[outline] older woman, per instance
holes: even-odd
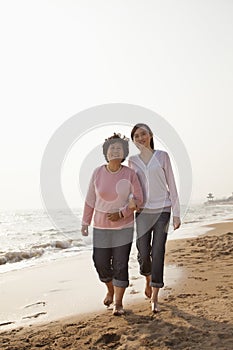
[[[142,196],[142,192],[139,181],[135,172],[127,166],[122,165],[129,152],[128,145],[128,141],[125,137],[121,138],[120,134],[115,134],[104,141],[103,148],[103,153],[107,163],[95,169],[92,175],[86,197],[81,230],[84,236],[88,235],[88,227],[90,224],[94,212],[93,233],[93,256],[94,264],[100,279],[107,286],[107,294],[104,300],[104,304],[108,306],[114,302],[113,315],[120,315],[124,314],[123,304],[122,302],[124,293],[129,284],[128,275],[128,261],[132,243],[133,235],[134,216],[133,213],[135,208],[131,206],[129,198],[133,196],[136,205],[141,206],[143,200]]]

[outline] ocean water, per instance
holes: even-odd
[[[81,225],[82,209],[72,210],[77,220],[73,223],[68,220],[66,212],[60,211],[56,212],[59,219],[59,229],[51,222],[46,212],[41,210],[28,210],[2,211],[0,214],[0,274],[12,270],[24,268],[28,266],[37,265],[49,260],[59,259],[73,255],[78,255],[85,251],[92,249],[92,238],[91,229],[88,237],[82,237],[80,230]],[[191,205],[182,218],[182,227],[174,232],[170,224],[168,239],[178,239],[198,236],[207,230],[202,226],[212,223],[223,221],[233,217],[233,205]]]

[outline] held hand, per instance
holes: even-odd
[[[81,230],[82,236],[88,236],[89,232],[88,231],[88,225],[82,225]]]
[[[119,212],[116,212],[112,213],[108,213],[107,216],[109,220],[115,222],[119,220],[121,218]]]
[[[135,210],[137,210],[137,206],[135,202],[134,198],[130,198],[129,201],[128,208],[134,211]]]
[[[173,225],[175,231],[177,229],[181,226],[181,222],[180,217],[178,217],[174,216],[173,219]]]

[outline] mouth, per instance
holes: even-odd
[[[111,155],[110,158],[121,158],[119,154],[115,155]]]

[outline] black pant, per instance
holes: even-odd
[[[164,265],[165,247],[166,243],[170,217],[170,212],[164,212],[156,214],[145,213],[141,212],[136,214],[137,239],[136,243],[138,251],[138,259],[140,267],[140,273],[145,276],[151,275],[151,286],[154,287],[160,288],[164,286],[163,275],[164,269]]]
[[[102,282],[108,282],[112,281],[113,285],[119,287],[127,288],[129,284],[128,273],[128,266],[129,256],[132,244],[133,236],[133,228],[129,228],[118,230],[113,230],[99,229],[93,228],[93,241],[94,245],[93,250],[93,259],[95,267],[98,273],[99,277]]]

